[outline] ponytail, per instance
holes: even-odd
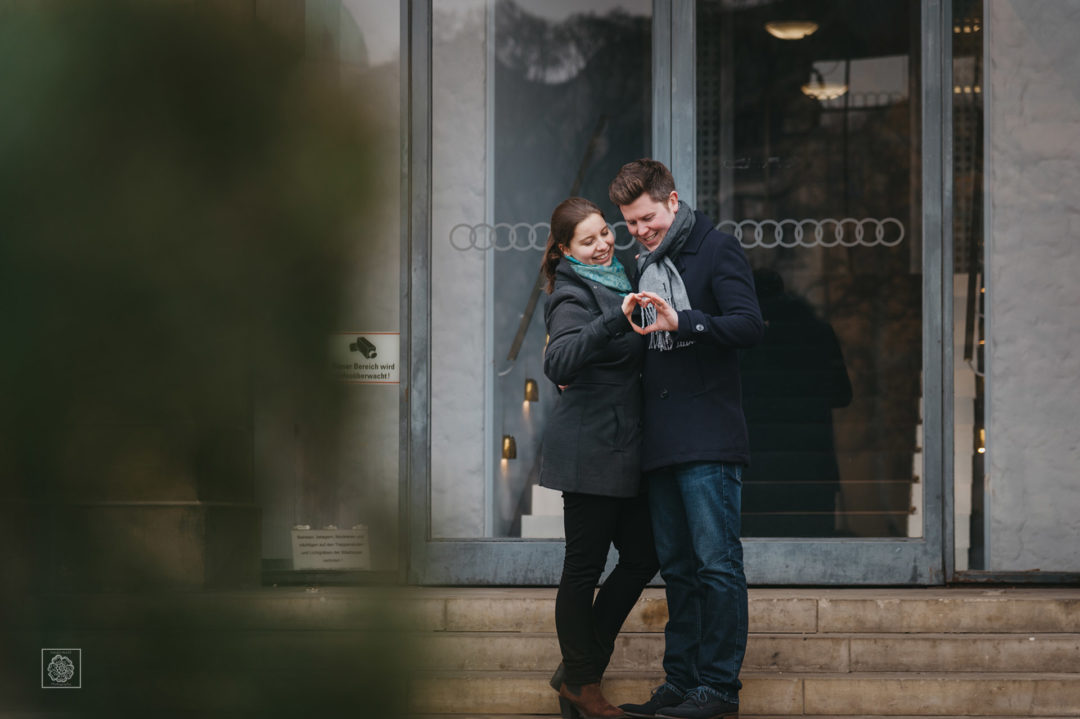
[[[549,294],[553,293],[556,268],[563,255],[562,249],[556,242],[553,234],[549,233],[547,244],[545,248],[543,259],[542,270],[547,279],[546,286],[546,292]]]

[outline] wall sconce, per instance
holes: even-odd
[[[765,24],[766,31],[772,36],[782,40],[800,40],[811,35],[818,30],[819,26],[815,22],[803,20],[795,20],[791,21],[770,21]]]
[[[511,435],[503,435],[502,440],[502,459],[507,460],[512,459],[516,459],[517,455],[516,450],[516,443],[515,438]]]
[[[978,445],[976,449],[977,453],[982,454],[986,453],[985,442],[985,428],[980,428],[978,435]]]
[[[820,101],[832,100],[842,96],[848,91],[848,87],[845,83],[829,82],[825,81],[820,71],[815,68],[811,67],[810,71],[812,78],[811,82],[801,86],[802,92],[806,95]]]
[[[535,402],[539,401],[539,394],[538,383],[533,378],[526,378],[524,388],[524,402]]]

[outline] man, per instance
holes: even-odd
[[[749,460],[748,436],[742,408],[737,350],[759,343],[765,331],[748,261],[736,238],[716,231],[707,217],[679,200],[670,171],[660,162],[644,159],[625,164],[609,187],[609,197],[620,209],[628,228],[644,249],[638,256],[636,303],[642,307],[643,323],[634,330],[650,336],[643,368],[644,404],[644,439],[642,457],[657,550],[666,587],[669,617],[665,630],[664,682],[646,703],[621,706],[629,716],[680,719],[714,719],[738,716],[739,673],[745,650],[747,631],[747,594],[740,537],[741,472]]]

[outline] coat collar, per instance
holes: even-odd
[[[688,238],[681,250],[679,254],[696,254],[699,250],[704,239],[708,232],[713,229],[712,222],[704,213],[699,210],[694,210],[695,221]]]
[[[689,236],[674,261],[680,272],[686,268],[681,259],[686,254],[696,254],[700,249],[705,237],[714,227],[709,217],[699,210],[694,210],[695,221]],[[640,274],[636,269],[636,262],[633,280],[635,285]]]

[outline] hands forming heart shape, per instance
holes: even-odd
[[[622,303],[622,310],[634,331],[639,334],[643,335],[658,331],[674,331],[678,329],[678,316],[674,309],[658,295],[650,292],[640,292],[627,294]],[[652,306],[655,310],[655,321],[648,325],[643,327],[634,322],[632,316],[635,307],[640,307],[643,311]]]

